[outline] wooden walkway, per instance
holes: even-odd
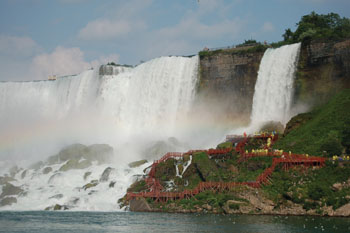
[[[187,155],[192,155],[198,152],[205,152],[209,155],[224,155],[231,152],[231,148],[225,149],[193,150],[184,153],[170,152],[164,155],[161,159],[154,161],[149,172],[148,176],[145,180],[147,185],[148,185],[149,191],[136,193],[130,192],[127,193],[127,199],[130,200],[134,198],[150,198],[158,202],[158,201],[165,202],[169,200],[185,199],[189,199],[201,192],[209,190],[220,192],[223,191],[229,191],[235,187],[244,185],[256,188],[259,188],[263,185],[267,185],[271,183],[271,175],[278,164],[282,164],[282,169],[287,170],[293,167],[302,165],[306,167],[315,166],[321,167],[325,165],[325,158],[312,156],[288,153],[280,151],[269,151],[267,148],[248,153],[244,152],[244,147],[250,138],[266,139],[271,138],[271,143],[275,142],[279,135],[271,135],[263,134],[265,135],[246,136],[239,139],[236,146],[235,150],[240,153],[239,163],[253,157],[272,156],[273,158],[272,165],[257,177],[255,181],[247,182],[201,182],[194,188],[185,190],[181,192],[164,192],[161,184],[155,177],[157,165],[171,158],[178,158]]]

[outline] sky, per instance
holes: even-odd
[[[350,17],[350,0],[188,0],[9,0],[0,0],[0,81],[23,81],[47,79],[51,75],[63,75],[76,74],[88,69],[111,62],[134,65],[160,56],[177,55],[191,55],[196,54],[205,47],[212,48],[236,45],[253,38],[258,41],[276,42],[281,40],[285,29],[290,28],[294,31],[296,24],[302,16],[314,11],[319,14],[337,13],[342,17]]]

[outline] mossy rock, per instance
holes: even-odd
[[[73,159],[70,160],[65,163],[65,164],[60,167],[59,171],[66,171],[74,169],[84,169],[90,167],[92,165],[90,161],[86,160],[80,161]]]
[[[80,144],[73,144],[63,149],[56,155],[49,157],[50,158],[46,162],[50,165],[55,164],[70,160],[79,160],[83,158],[84,159],[91,162],[96,161],[100,164],[102,164],[111,161],[111,159],[113,155],[113,148],[108,145],[104,144],[95,144],[88,146],[87,146]]]
[[[93,180],[89,183],[84,185],[83,188],[85,190],[89,189],[90,188],[94,187],[98,185],[98,180]]]
[[[219,176],[218,170],[214,162],[210,160],[207,154],[203,152],[198,152],[200,153],[195,153],[193,156],[193,162],[195,165],[202,180],[205,181],[221,181],[220,174]]]
[[[223,149],[232,148],[233,147],[232,142],[222,142],[224,143],[219,143],[221,144],[217,145],[217,149]]]
[[[144,191],[148,188],[147,187],[145,180],[139,180],[141,181],[137,181],[132,184],[127,190],[129,192],[137,192]]]
[[[140,166],[148,162],[147,160],[138,160],[140,161],[135,161],[128,164],[129,167],[131,168],[135,168]]]
[[[283,134],[284,130],[284,127],[282,123],[280,122],[272,121],[268,121],[270,122],[266,122],[262,127],[261,125],[260,131],[265,132],[270,132],[268,133],[275,132],[276,132],[280,134]]]

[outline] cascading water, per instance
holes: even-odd
[[[145,141],[137,141],[139,136],[146,138],[148,142],[176,135],[179,123],[189,110],[194,96],[197,79],[198,56],[189,58],[181,57],[167,57],[157,58],[133,68],[114,68],[100,76],[97,71],[90,70],[76,76],[63,77],[53,81],[11,82],[0,82],[0,160],[0,167],[9,166],[4,160],[8,159],[15,160],[26,159],[28,164],[34,160],[45,159],[52,154],[56,154],[62,147],[75,143],[91,144],[98,143],[106,143],[112,145],[115,149],[115,162],[103,165],[93,163],[90,167],[67,171],[63,172],[62,167],[70,161],[60,161],[54,164],[45,162],[39,168],[27,167],[14,174],[12,184],[21,188],[23,192],[15,197],[17,202],[0,208],[5,209],[24,209],[29,210],[36,209],[41,210],[56,203],[63,205],[69,205],[72,210],[113,210],[117,209],[116,200],[124,195],[128,187],[134,179],[133,175],[141,172],[149,163],[136,169],[127,168],[126,163],[139,157],[133,155],[135,148]],[[110,175],[109,182],[100,182],[96,188],[81,188],[85,184],[99,179],[107,165],[115,168],[114,173]],[[0,203],[4,202],[10,196],[0,197]],[[0,176],[4,176],[6,170],[1,169]],[[72,163],[85,163],[81,159]],[[86,181],[85,174],[90,174]],[[0,190],[10,187],[5,185]],[[128,150],[119,149],[124,146]]]
[[[291,117],[290,110],[293,92],[293,85],[300,47],[300,43],[297,44],[287,45],[277,49],[269,49],[265,52],[260,64],[253,100],[253,104],[251,118],[251,124],[254,125],[264,122],[271,121],[281,122],[284,126]]]

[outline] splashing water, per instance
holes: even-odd
[[[293,89],[293,85],[298,58],[300,47],[300,43],[297,44],[287,45],[277,49],[269,49],[265,52],[261,62],[255,87],[251,119],[252,124],[269,121],[275,121],[280,122],[285,125],[290,118],[290,109],[292,101]]]

